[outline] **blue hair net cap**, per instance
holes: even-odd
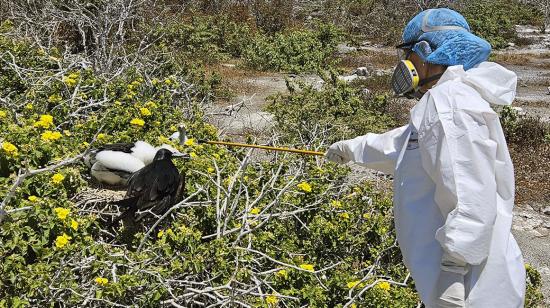
[[[461,65],[467,70],[487,60],[491,52],[491,45],[485,40],[471,33],[470,28],[465,18],[457,12],[450,9],[442,8],[438,9],[432,9],[421,12],[412,19],[405,28],[403,35],[403,39],[405,43],[414,43],[412,50],[416,53],[426,62],[448,66]],[[421,42],[423,41],[428,42],[429,46]]]

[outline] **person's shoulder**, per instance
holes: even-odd
[[[459,80],[449,80],[439,84],[428,92],[434,104],[436,105],[438,112],[448,112],[454,110],[458,110],[484,112],[491,112],[493,111],[489,104],[475,89]]]

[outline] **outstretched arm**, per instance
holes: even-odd
[[[339,163],[346,163],[351,161],[375,170],[381,171],[389,174],[393,174],[398,156],[405,141],[409,134],[408,125],[400,127],[382,134],[376,134],[370,133],[353,139],[337,142],[330,146],[326,154],[328,160]]]

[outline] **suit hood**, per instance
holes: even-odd
[[[513,72],[496,63],[490,62],[484,62],[475,67],[465,71],[462,65],[448,67],[443,75],[437,83],[440,84],[450,80],[454,80],[459,81],[470,86],[474,89],[487,101],[492,104],[499,105],[511,105],[516,96],[517,80],[517,75]]]

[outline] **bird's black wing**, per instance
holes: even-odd
[[[163,160],[159,161],[155,161],[133,174],[129,181],[129,185],[125,199],[133,198],[137,198],[136,207],[137,210],[146,210],[154,207],[156,203],[161,201],[165,202],[165,198],[169,197],[168,204],[172,205],[180,183],[180,178],[178,170],[170,160]]]
[[[173,163],[169,160],[162,160],[153,162],[149,171],[149,179],[148,177],[149,184],[143,192],[142,199],[144,201],[154,201],[159,200],[167,196],[175,196],[180,183],[179,172]]]
[[[127,208],[111,225],[113,225],[122,219],[127,233],[124,238],[132,239],[138,227],[137,223],[146,225],[158,219],[158,216],[164,214],[176,201],[176,195],[181,181],[179,172],[175,165],[169,160],[152,161],[153,162],[134,173],[129,180],[129,186],[125,198],[115,203]]]
[[[98,152],[101,151],[107,150],[111,151],[115,151],[128,153],[132,153],[132,148],[136,145],[133,143],[111,143],[113,144],[108,144],[98,147]]]

